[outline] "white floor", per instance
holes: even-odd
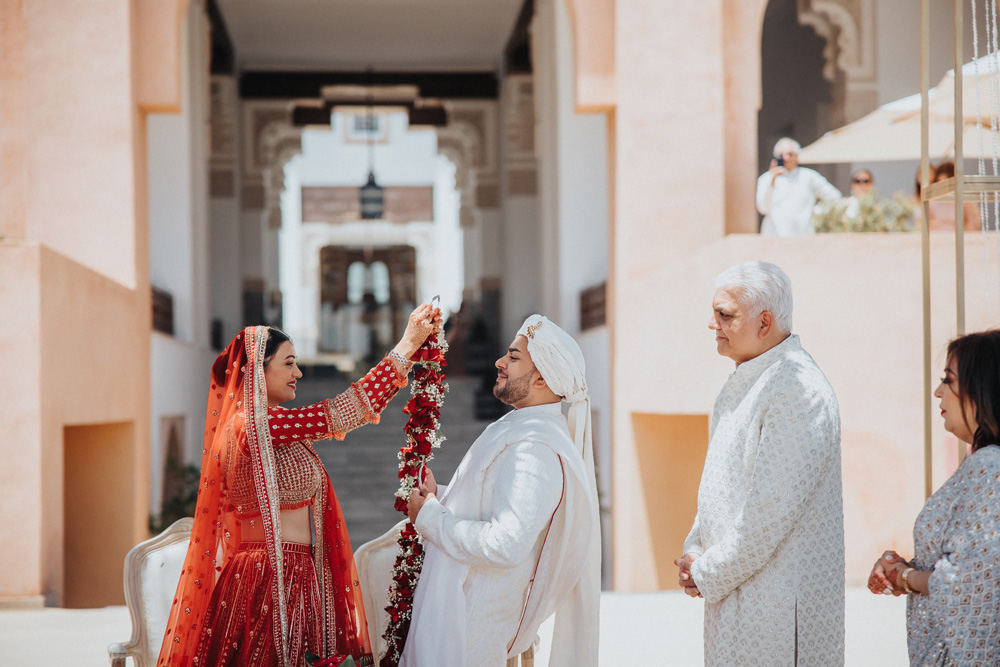
[[[601,609],[600,666],[636,665],[666,667],[689,667],[703,664],[703,601],[689,598],[679,591],[646,593],[602,593]],[[846,667],[904,667],[908,664],[905,627],[905,599],[873,595],[864,587],[846,591]],[[551,619],[539,629],[542,640],[536,666],[547,666],[551,631]]]
[[[633,665],[671,667],[690,667],[702,664],[702,601],[690,599],[679,592],[607,593],[602,595],[601,611],[600,666]],[[104,667],[108,665],[107,645],[128,640],[131,634],[129,614],[123,606],[103,609],[71,610],[50,608],[33,610],[0,610],[0,667],[32,667],[38,665],[53,667]],[[849,589],[847,595],[846,667],[893,667],[907,665],[905,635],[905,599],[871,595],[866,589]],[[542,644],[535,666],[544,667],[548,664],[548,645],[551,640],[551,626],[550,622],[541,628]]]

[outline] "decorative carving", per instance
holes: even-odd
[[[291,127],[287,102],[272,102],[250,101],[243,102],[244,112],[244,139],[242,143],[244,150],[243,163],[245,172],[249,175],[261,171],[267,166],[263,154],[262,136],[269,130],[271,125]]]
[[[457,108],[450,111],[450,119],[449,124],[467,134],[471,132],[470,143],[471,156],[472,161],[471,166],[478,168],[487,167],[486,150],[489,144],[485,135],[486,131],[486,111],[482,108],[475,109],[471,108]]]
[[[535,162],[535,145],[534,88],[532,75],[512,75],[507,77],[504,98],[505,109],[504,126],[504,139],[507,152],[505,158],[506,162]]]
[[[843,72],[844,94],[842,99],[835,101],[835,109],[831,116],[838,122],[849,122],[862,116],[877,106],[877,69],[876,65],[875,0],[798,0],[798,19],[801,24],[811,26],[825,41],[824,55],[825,63],[823,74],[826,79],[835,83],[838,78],[838,71]]]
[[[210,80],[210,195],[214,198],[232,198],[235,194],[235,178],[237,151],[237,117],[238,111],[237,102],[236,83],[233,77],[225,75],[213,75]]]
[[[499,196],[490,196],[494,192],[498,192],[497,125],[497,104],[493,101],[451,101],[446,104],[450,124],[436,130],[438,139],[438,152],[448,158],[456,167],[456,188],[460,196],[460,224],[464,227],[474,226],[478,219],[477,210],[499,207]]]
[[[836,79],[837,68],[843,71],[850,82],[875,82],[877,75],[876,65],[875,14],[874,0],[798,0],[798,19],[801,24],[810,26],[826,40],[824,76],[832,82]]]
[[[245,189],[259,184],[263,191],[262,207],[264,218],[270,228],[281,228],[281,214],[280,201],[284,188],[284,168],[288,161],[301,152],[301,138],[303,129],[292,126],[288,101],[271,102],[246,102],[244,112],[246,132],[244,144],[245,151],[244,168]]]
[[[236,156],[236,138],[237,100],[235,79],[227,75],[213,75],[210,80],[210,127],[211,137],[210,142],[212,163],[221,162],[227,167],[231,168]]]
[[[505,170],[507,193],[513,196],[537,196],[537,163],[535,153],[535,145],[534,84],[532,75],[509,75],[505,81],[503,101],[505,106],[504,123]]]

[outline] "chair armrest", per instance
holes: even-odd
[[[115,642],[109,645],[108,650],[111,667],[126,667],[126,662],[127,652],[124,646],[120,643]]]

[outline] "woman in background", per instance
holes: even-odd
[[[931,496],[918,516],[914,528],[915,557],[908,562],[894,551],[886,551],[873,567],[868,586],[873,593],[907,594],[907,630],[910,665],[980,667],[1000,665],[1000,329],[958,337],[949,344],[945,374],[934,394],[939,400],[945,428],[970,446],[971,451],[955,473]]]
[[[931,201],[929,207],[930,231],[955,230],[955,202],[938,201]],[[976,203],[971,201],[966,201],[963,205],[964,231],[977,231],[981,229],[981,221],[978,207]],[[932,168],[931,175],[931,183],[935,183],[955,176],[955,164],[950,161],[945,161]]]

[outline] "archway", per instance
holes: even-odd
[[[319,351],[326,353],[346,354],[357,359],[371,360],[383,354],[402,333],[409,313],[416,303],[416,249],[412,246],[357,247],[329,245],[320,250],[320,304],[321,311]]]
[[[758,117],[758,174],[768,170],[774,144],[781,137],[790,136],[805,146],[830,129],[835,121],[832,116],[843,116],[837,109],[844,98],[844,75],[838,68],[827,68],[827,41],[812,26],[800,24],[798,0],[771,0],[766,9],[761,36],[761,76],[762,102]],[[833,183],[838,175],[833,166],[822,166],[817,169]],[[833,75],[832,82],[824,73]]]

